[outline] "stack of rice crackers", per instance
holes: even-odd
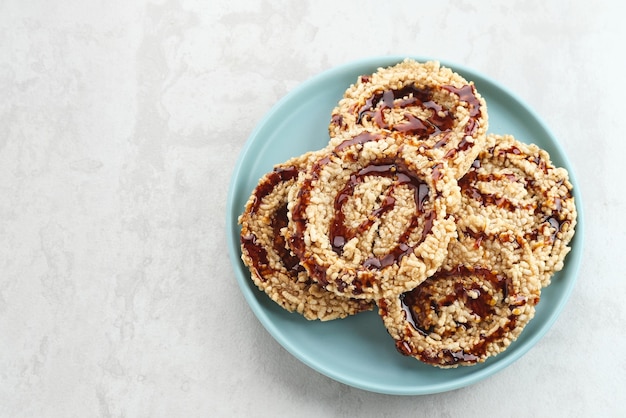
[[[542,289],[550,284],[552,275],[561,269],[575,230],[576,208],[566,169],[554,166],[546,150],[516,140],[512,135],[489,134],[487,104],[472,82],[436,62],[418,62],[408,59],[398,64],[360,77],[347,89],[330,116],[328,146],[285,161],[261,178],[240,216],[242,259],[249,269],[254,283],[279,305],[310,320],[332,320],[376,309],[400,353],[441,368],[476,364],[505,350],[533,317]]]

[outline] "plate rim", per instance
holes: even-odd
[[[521,358],[546,335],[559,317],[570,298],[579,276],[584,244],[584,214],[583,201],[574,168],[560,142],[540,115],[515,93],[495,80],[472,68],[446,60],[427,56],[411,55],[382,55],[363,58],[347,62],[327,69],[304,80],[276,101],[257,123],[249,135],[240,151],[231,175],[226,202],[226,223],[229,258],[240,290],[243,294],[249,307],[266,330],[285,350],[310,368],[338,382],[366,391],[391,395],[425,395],[446,392],[474,384],[501,371]],[[437,61],[442,65],[462,74],[470,81],[480,80],[480,82],[500,91],[528,113],[545,133],[550,142],[557,152],[569,174],[569,179],[572,184],[577,212],[577,221],[576,232],[570,244],[572,248],[568,258],[575,252],[576,256],[573,261],[566,261],[569,270],[567,279],[568,283],[557,302],[551,309],[549,316],[542,322],[534,335],[523,341],[517,341],[516,349],[514,353],[472,373],[458,377],[451,381],[420,387],[413,386],[404,388],[391,387],[374,383],[365,384],[359,381],[352,380],[316,362],[298,350],[288,338],[284,338],[276,324],[271,321],[267,313],[257,302],[253,294],[253,289],[244,283],[245,278],[240,277],[241,263],[239,241],[234,238],[233,228],[238,229],[237,217],[241,214],[235,211],[234,202],[236,196],[237,184],[243,170],[243,165],[257,137],[284,105],[312,86],[349,71],[354,73],[358,68],[367,67],[378,68],[400,62],[408,57],[419,62]]]

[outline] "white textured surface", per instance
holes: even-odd
[[[186,1],[4,1],[0,1],[0,416],[40,417],[288,416],[297,411],[300,416],[625,416],[623,396],[626,391],[625,224],[624,166],[626,121],[623,114],[626,60],[620,41],[626,38],[621,2],[572,2],[567,1],[477,2],[208,0]],[[521,360],[494,376],[471,387],[433,396],[395,397],[365,392],[334,382],[295,360],[270,337],[248,308],[234,278],[225,243],[225,205],[230,173],[247,136],[273,104],[296,85],[323,70],[357,58],[387,54],[409,54],[437,57],[474,68],[515,91],[541,115],[561,141],[577,172],[586,206],[585,255],[579,280],[567,307],[548,334]]]

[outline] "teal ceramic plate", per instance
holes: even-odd
[[[373,392],[402,395],[428,394],[452,390],[475,383],[501,370],[518,359],[537,343],[553,324],[566,303],[575,284],[582,253],[583,229],[582,205],[574,173],[561,146],[537,114],[512,93],[477,72],[452,63],[440,61],[474,83],[487,102],[489,115],[489,132],[512,135],[521,141],[535,143],[549,152],[554,163],[568,169],[574,187],[579,213],[577,232],[571,244],[572,250],[566,259],[564,269],[553,277],[552,284],[544,290],[534,318],[515,342],[503,353],[479,365],[446,370],[435,368],[399,354],[376,312],[366,312],[346,319],[326,322],[309,322],[299,315],[286,312],[256,288],[240,258],[238,217],[258,180],[276,164],[307,151],[324,147],[328,141],[327,129],[331,111],[348,87],[359,75],[374,72],[377,67],[393,65],[405,57],[377,57],[348,64],[327,71],[307,81],[280,100],[260,123],[245,144],[233,173],[227,204],[227,231],[229,250],[238,283],[249,305],[268,332],[288,351],[308,366],[331,378],[348,385]],[[422,62],[426,58],[413,57]]]

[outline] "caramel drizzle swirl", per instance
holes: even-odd
[[[299,259],[289,251],[284,237],[281,233],[282,228],[286,227],[288,222],[287,211],[287,201],[271,215],[270,223],[273,233],[271,248],[280,258],[283,265],[289,274],[295,277],[303,268],[299,263]],[[239,241],[252,262],[251,268],[262,281],[266,281],[274,273],[275,269],[271,267],[268,256],[268,250],[254,233],[243,231]],[[266,177],[255,189],[253,193],[254,199],[250,211],[251,216],[257,212],[264,198],[271,194],[279,184],[293,180],[298,176],[299,168],[292,166],[287,167],[277,167],[271,172]]]
[[[427,363],[452,365],[460,362],[471,363],[486,355],[489,345],[501,339],[516,327],[518,318],[513,312],[516,308],[530,303],[536,304],[538,300],[516,293],[511,279],[505,275],[486,268],[459,266],[450,270],[441,270],[414,289],[399,296],[400,302],[409,326],[421,336],[426,337],[435,331],[437,319],[444,308],[458,301],[464,305],[468,313],[479,318],[479,323],[489,327],[496,313],[496,305],[508,307],[511,312],[503,323],[494,331],[482,337],[479,342],[470,348],[455,350],[446,349],[420,352],[420,359]],[[444,339],[450,338],[471,328],[472,324],[455,322],[455,328],[446,330],[440,338]],[[439,294],[435,287],[438,280],[453,280],[453,291],[446,294]],[[404,341],[398,341],[396,346],[402,354],[412,355],[410,346]],[[484,291],[487,284],[492,291]]]
[[[521,247],[524,240],[537,240],[540,235],[545,237],[544,243],[551,246],[555,241],[559,232],[563,230],[570,222],[562,212],[562,199],[558,196],[554,198],[554,208],[549,210],[543,207],[541,201],[536,204],[517,205],[499,193],[484,193],[477,186],[478,182],[487,182],[503,180],[523,183],[525,187],[534,193],[543,195],[543,201],[547,201],[549,197],[547,191],[543,190],[537,185],[535,180],[529,177],[520,177],[511,173],[479,173],[478,171],[481,167],[481,161],[478,157],[473,163],[468,172],[458,182],[462,193],[469,198],[481,202],[482,206],[492,205],[511,212],[518,210],[530,211],[536,215],[543,215],[543,220],[537,229],[525,233],[521,236],[513,237],[507,234],[496,237],[489,233],[469,231],[462,231],[476,240],[477,249],[485,239],[498,239],[502,242],[511,242]],[[544,173],[548,172],[547,163],[537,156],[528,156],[526,159],[536,165]],[[497,151],[497,155],[505,158],[509,154],[518,156],[523,154],[517,147],[513,146],[507,149],[501,149]],[[543,234],[544,228],[550,228],[549,234]],[[492,154],[495,150],[489,150]],[[568,192],[567,197],[572,195]]]
[[[478,127],[478,118],[482,115],[481,105],[476,93],[474,86],[469,84],[459,88],[449,85],[430,87],[419,87],[413,84],[408,84],[398,89],[388,89],[376,92],[370,97],[365,102],[358,110],[356,116],[356,124],[363,124],[364,119],[369,119],[380,128],[396,131],[425,138],[452,130],[456,119],[452,112],[433,100],[435,91],[444,90],[458,96],[460,101],[466,103],[470,111],[470,119],[465,129],[465,135],[473,135]],[[407,111],[404,115],[404,121],[392,125],[386,121],[385,110],[390,109],[404,109],[411,106],[417,106],[430,111],[430,116],[424,119],[418,118]],[[340,126],[343,124],[343,119],[334,118],[330,121]]]
[[[407,228],[399,239],[397,244],[389,253],[382,257],[372,256],[365,260],[363,267],[370,270],[382,269],[401,261],[403,257],[410,255],[431,231],[437,214],[432,210],[425,210],[426,204],[430,197],[428,185],[416,176],[412,172],[404,163],[397,159],[384,159],[369,164],[353,174],[335,197],[334,204],[334,215],[330,225],[329,238],[333,251],[340,255],[344,246],[349,240],[366,231],[382,216],[394,208],[396,201],[393,195],[394,189],[401,186],[410,187],[413,191],[416,210]],[[377,133],[364,132],[336,146],[333,153],[322,158],[313,164],[308,176],[303,182],[298,192],[296,202],[291,212],[292,230],[289,245],[309,274],[323,286],[329,284],[326,274],[327,267],[321,265],[307,253],[303,235],[307,224],[306,207],[310,204],[313,185],[319,181],[322,169],[339,153],[354,145],[379,140],[385,136]],[[343,206],[354,192],[355,187],[369,176],[375,176],[392,178],[394,182],[387,190],[385,196],[382,197],[380,206],[371,212],[369,216],[355,228],[348,228],[345,224],[345,216],[343,212]],[[412,246],[406,243],[419,225],[421,216],[424,220],[420,240]],[[433,164],[432,176],[435,182],[441,179],[442,163]],[[354,284],[357,294],[363,285],[356,278]],[[341,292],[345,284],[338,283]]]

